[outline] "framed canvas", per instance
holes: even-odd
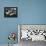
[[[17,17],[18,16],[17,7],[4,7],[4,17]]]
[[[25,40],[38,41],[46,41],[46,25],[42,25],[34,24],[36,25],[32,24],[21,24],[18,26],[18,30],[20,31],[20,37],[19,38],[21,42],[21,40]],[[19,28],[20,28],[20,29],[19,30]]]

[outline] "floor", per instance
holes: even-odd
[[[26,41],[22,40],[21,39],[20,46],[46,46],[46,42],[44,41],[36,41],[32,42],[31,40]]]
[[[14,46],[46,46],[46,42],[44,41],[36,41],[32,42],[31,40],[25,41],[26,40],[21,40],[19,44],[15,44]],[[9,46],[6,44],[0,44],[0,46]],[[10,46],[11,46],[11,45],[10,44]]]
[[[0,46],[8,46],[8,44],[0,44]],[[15,46],[18,46],[18,44],[17,44],[14,45]],[[12,46],[13,45],[9,45]]]

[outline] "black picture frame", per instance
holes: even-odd
[[[4,17],[18,17],[18,8],[16,7],[4,7]]]

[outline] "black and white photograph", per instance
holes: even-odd
[[[18,16],[17,13],[18,15],[17,11],[17,7],[4,7],[4,17],[17,17]]]

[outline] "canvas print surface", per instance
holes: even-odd
[[[21,32],[20,35],[20,39],[30,40],[35,41],[46,41],[46,25],[21,25],[20,28],[21,29],[20,32]]]

